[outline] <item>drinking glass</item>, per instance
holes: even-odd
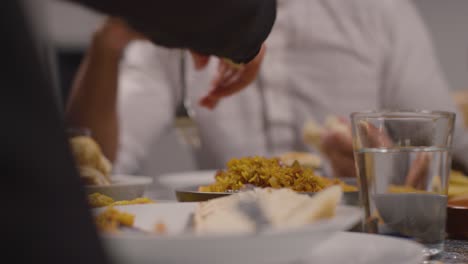
[[[426,246],[425,253],[433,257],[442,251],[444,246],[447,203],[448,181],[451,165],[451,149],[455,117],[455,113],[440,111],[408,111],[380,111],[356,112],[351,114],[354,153],[359,186],[361,203],[364,210],[363,231],[371,233],[394,235],[415,240]]]

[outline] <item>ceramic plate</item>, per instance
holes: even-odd
[[[341,264],[345,263],[362,264],[415,264],[422,263],[425,259],[423,252],[424,247],[418,243],[409,240],[385,236],[352,232],[340,232],[335,235],[314,249],[311,256],[302,262],[297,262],[297,264]]]
[[[137,198],[142,197],[144,193],[147,188],[152,182],[152,178],[150,177],[127,175],[115,175],[111,176],[111,185],[96,186],[85,186],[86,194],[99,193],[109,196],[115,200],[128,200]]]
[[[339,231],[347,230],[359,221],[362,212],[359,208],[347,206],[339,206],[334,218],[317,222],[313,224],[297,229],[289,230],[268,230],[257,234],[215,235],[195,235],[184,232],[184,228],[197,203],[162,203],[160,204],[152,204],[121,206],[118,209],[135,215],[135,226],[148,231],[154,230],[156,223],[164,222],[167,227],[167,234],[163,235],[128,232],[117,234],[101,234],[104,244],[111,258],[117,263],[167,263],[232,264],[290,263],[302,259],[310,254],[311,250],[323,243]],[[95,209],[96,213],[104,209]]]
[[[169,173],[159,176],[156,180],[158,184],[165,188],[173,190],[181,188],[184,188],[192,186],[207,185],[214,182],[215,178],[216,170],[202,170],[198,171],[188,171],[173,173]]]
[[[183,202],[197,202],[206,201],[211,199],[233,194],[232,192],[202,192],[198,191],[198,186],[194,186],[190,187],[180,188],[175,190],[175,194],[178,201]],[[359,206],[359,192],[355,191],[356,192],[344,192],[342,200],[342,204],[346,205]],[[311,192],[307,192],[304,194],[313,195],[316,193]]]

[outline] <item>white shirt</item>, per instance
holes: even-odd
[[[198,106],[198,101],[210,89],[210,82],[215,75],[217,63],[213,58],[205,71],[195,71],[190,59],[186,69],[188,97],[196,113],[196,118],[201,132],[202,146],[200,154],[205,162],[201,168],[222,168],[230,158],[254,155],[270,155],[293,150],[297,151],[308,150],[302,139],[301,128],[306,121],[313,118],[320,122],[331,114],[347,116],[354,111],[383,108],[456,110],[432,47],[431,40],[421,18],[409,0],[287,0],[279,2],[277,19],[272,32],[266,42],[267,50],[258,80],[240,93],[221,101],[214,111],[206,110]],[[152,143],[172,126],[176,104],[180,99],[180,51],[156,47],[148,42],[138,41],[129,45],[122,63],[119,86],[119,109],[121,121],[121,143],[116,168],[120,172],[130,173],[135,171],[146,158]],[[454,145],[455,158],[461,159],[468,165],[468,158],[463,157],[463,152],[468,149],[467,139],[460,120],[457,127]]]

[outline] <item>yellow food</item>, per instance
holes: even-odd
[[[74,136],[70,140],[71,149],[82,179],[85,185],[110,185],[110,175],[112,168],[110,161],[104,156],[100,147],[96,141],[92,138],[88,136]]]
[[[140,197],[132,200],[127,200],[117,201],[111,204],[112,206],[123,205],[141,204],[155,203],[154,201],[148,198],[144,197]]]
[[[453,170],[450,173],[449,183],[448,190],[448,195],[449,199],[465,195],[468,195],[468,177],[459,171]],[[426,193],[430,191],[420,190],[410,186],[396,185],[391,185],[389,188],[389,192],[394,193]],[[432,192],[440,192],[441,188],[440,177],[434,177],[432,184]]]
[[[115,201],[112,198],[102,194],[98,193],[93,193],[88,196],[88,202],[92,208],[95,208],[108,206],[127,205],[136,204],[140,204],[155,203],[155,201],[145,197],[141,197],[131,200],[127,200]]]
[[[109,232],[117,232],[120,226],[133,226],[135,216],[129,213],[121,212],[113,207],[109,206],[102,212],[96,216],[95,221],[97,227],[100,231]]]
[[[428,192],[424,190],[420,190],[410,186],[396,185],[390,185],[388,189],[389,192],[392,193],[428,193]]]
[[[452,170],[450,175],[449,182],[448,194],[449,198],[454,198],[465,195],[468,195],[468,177],[461,172],[460,171]]]
[[[89,195],[88,196],[88,202],[91,207],[94,208],[102,207],[112,205],[110,204],[114,203],[114,199],[105,195],[103,195],[99,193],[94,193]]]
[[[256,187],[289,188],[298,192],[316,192],[332,185],[341,185],[344,191],[355,191],[358,189],[354,186],[348,185],[337,179],[329,179],[315,174],[313,169],[301,166],[297,161],[290,165],[286,165],[280,162],[280,158],[268,158],[255,156],[253,157],[246,157],[239,159],[232,159],[227,164],[227,169],[218,171],[215,177],[215,182],[211,185],[199,187],[199,191],[206,192],[217,192],[236,191],[242,189],[247,183]]]

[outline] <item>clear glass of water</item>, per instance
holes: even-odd
[[[437,255],[443,250],[445,237],[448,179],[451,167],[451,149],[455,117],[455,113],[440,111],[371,111],[351,113],[354,153],[360,191],[361,203],[364,209],[363,232],[400,236],[415,240],[426,246],[425,253],[431,256]]]

